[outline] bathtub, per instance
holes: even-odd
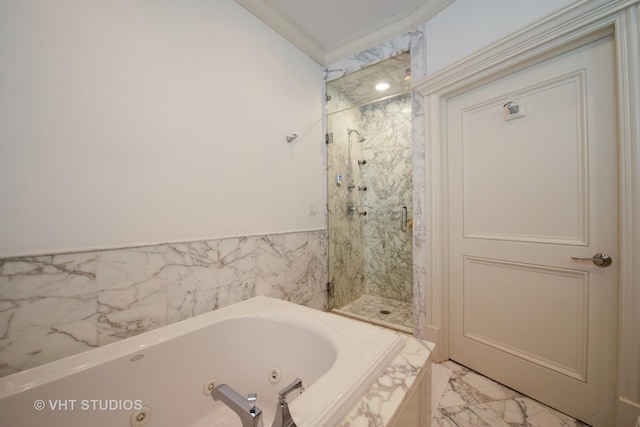
[[[264,427],[269,427],[274,417],[278,392],[298,376],[305,383],[303,392],[289,395],[290,411],[297,426],[336,426],[359,401],[381,372],[400,352],[405,339],[396,333],[352,320],[274,299],[261,296],[133,337],[8,376],[0,379],[0,426],[167,426],[228,427],[241,426],[238,416],[223,404],[212,399],[210,389],[225,382],[241,394],[258,393],[257,406],[263,409]]]

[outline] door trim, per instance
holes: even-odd
[[[425,289],[426,324],[421,329],[426,331],[426,339],[435,343],[434,361],[448,360],[448,230],[446,122],[445,104],[449,98],[606,36],[613,34],[616,52],[618,112],[618,133],[620,196],[619,316],[618,343],[618,386],[616,426],[633,425],[640,412],[640,344],[636,341],[640,333],[640,310],[634,309],[640,306],[640,264],[632,262],[640,257],[640,0],[590,0],[576,2],[438,72],[415,81],[413,87],[424,99],[426,166],[425,207],[428,214],[425,241],[427,256],[426,262]]]

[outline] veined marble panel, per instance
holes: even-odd
[[[421,375],[424,381],[431,385],[431,376],[430,355],[433,348],[433,344],[406,336],[404,346],[400,353],[389,363],[355,406],[339,425],[341,427],[380,427],[389,426],[398,410],[404,411],[417,410],[417,408],[408,409],[409,405],[403,406],[407,401],[409,392]],[[425,409],[426,414],[430,412],[430,396],[426,396]],[[432,387],[429,385],[429,394]]]
[[[167,288],[167,323],[171,323],[216,309],[218,305],[218,294],[216,290],[218,285],[221,266],[219,247],[222,241],[206,241],[202,242],[181,243],[167,245],[164,255],[164,259],[167,264],[163,272]]]
[[[256,247],[256,277],[255,294],[269,296],[301,304],[313,308],[323,310],[327,309],[326,286],[326,261],[327,253],[325,232],[320,232],[315,235],[297,233],[263,236],[258,239]]]
[[[325,230],[168,244],[81,253],[0,260],[0,377],[140,333],[261,294],[277,297],[319,309],[326,309],[327,255],[327,234]]]
[[[325,68],[324,73],[324,81],[330,81],[394,56],[408,50],[416,38],[416,33],[421,33],[421,31],[415,30],[404,34],[396,38],[380,44],[357,54],[336,62]]]
[[[142,333],[167,324],[167,282],[164,270],[168,264],[164,254],[169,248],[165,245],[99,252],[97,262],[98,318],[98,344],[102,345]]]
[[[221,240],[218,245],[219,255],[218,281],[217,294],[217,305],[213,305],[216,308],[222,307],[256,296],[256,252],[258,237],[241,237]],[[314,236],[321,236],[321,232],[315,233],[299,233],[303,235]]]
[[[410,35],[409,46],[411,65],[412,82],[426,75],[426,45],[424,37],[424,27],[427,23],[424,23],[409,33]]]
[[[363,144],[363,156],[367,163],[362,168],[364,182],[368,189],[364,194],[365,208],[367,212],[364,235],[365,243],[365,286],[367,294],[408,302],[412,301],[413,290],[412,243],[412,231],[409,225],[405,232],[401,228],[402,207],[406,205],[408,218],[412,217],[412,165],[411,142],[411,101],[409,95],[402,96],[369,105],[362,109],[367,139]]]
[[[426,338],[427,312],[427,291],[426,287],[427,275],[427,249],[425,244],[427,235],[426,216],[427,211],[425,198],[427,193],[426,182],[427,161],[426,156],[423,96],[415,96],[412,90],[412,123],[411,130],[412,134],[413,206],[413,278],[414,336],[422,339]],[[412,82],[426,75],[426,46],[424,36],[424,23],[420,28],[412,33],[411,48],[411,60]]]
[[[0,260],[0,372],[2,376],[38,365],[54,359],[90,349],[97,346],[97,319],[96,254],[92,252],[75,255],[65,255],[45,256]]]

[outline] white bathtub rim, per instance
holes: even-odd
[[[386,367],[398,355],[404,344],[402,338],[398,335],[398,339],[378,347],[380,351],[377,357],[364,366],[360,361],[360,354],[354,353],[339,362],[328,372],[316,381],[309,389],[290,404],[290,410],[295,423],[310,427],[330,426],[337,425],[348,413],[353,406],[360,401],[365,393]],[[367,375],[361,375],[356,378],[348,379],[340,373],[345,371],[347,363],[352,363],[363,368]],[[329,390],[337,383],[344,392],[334,396],[329,400],[324,400],[325,395],[332,395]],[[318,406],[326,409],[318,411]],[[325,410],[332,407],[331,411]]]
[[[297,422],[308,427],[316,426],[337,425],[358,401],[386,366],[401,351],[403,340],[399,334],[353,320],[259,295],[254,298],[113,343],[0,378],[0,399],[43,385],[72,374],[101,365],[115,359],[133,355],[182,335],[208,327],[213,323],[239,317],[266,318],[275,321],[303,323],[306,327],[328,339],[336,350],[336,360],[331,368],[313,383],[307,391],[291,402],[291,411]],[[353,344],[340,329],[346,325],[359,333],[358,345],[353,348]],[[363,366],[361,359],[363,352],[376,350],[376,356]],[[353,367],[361,370],[358,376],[348,377],[343,373],[351,373]],[[351,346],[351,351],[345,355],[345,342]],[[338,394],[330,392],[336,388],[342,391]],[[246,314],[253,309],[258,313]]]

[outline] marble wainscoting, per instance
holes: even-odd
[[[258,295],[267,295],[322,310],[327,309],[327,231],[315,231],[244,237],[67,254],[4,259],[0,261],[0,377],[135,335]]]

